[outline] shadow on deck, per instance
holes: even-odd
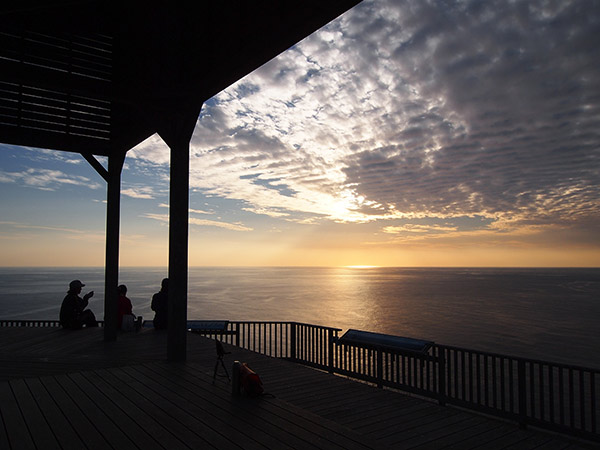
[[[212,340],[189,334],[187,363],[166,363],[166,333],[152,330],[122,334],[116,342],[103,343],[101,329],[66,331],[59,328],[25,328],[0,328],[0,448],[85,448],[127,449],[180,448],[256,449],[317,448],[321,449],[430,448],[486,448],[552,449],[599,448],[593,444],[534,430],[520,430],[516,425],[451,408],[396,392],[377,388],[278,359],[230,346],[225,361],[228,367],[236,360],[245,361],[260,374],[268,395],[257,398],[232,397],[227,378],[212,379],[217,354]]]

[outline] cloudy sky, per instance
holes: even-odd
[[[600,266],[600,3],[593,1],[366,1],[205,103],[191,143],[190,265],[318,265],[449,266]],[[16,148],[0,145],[0,241],[3,247],[0,265],[103,265],[106,184],[78,154]],[[167,264],[168,172],[169,150],[157,135],[128,152],[122,183],[121,265],[161,265]]]

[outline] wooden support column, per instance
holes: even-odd
[[[187,340],[187,304],[188,282],[189,182],[190,153],[189,144],[203,103],[192,103],[187,105],[182,101],[175,104],[170,113],[157,118],[158,133],[170,148],[170,193],[169,216],[169,282],[167,360],[182,362],[186,360]]]
[[[171,143],[170,180],[169,231],[169,299],[167,356],[169,361],[185,361],[186,357],[187,333],[187,298],[188,276],[188,241],[189,187],[189,140],[179,140]]]
[[[109,156],[108,167],[107,192],[107,213],[106,236],[105,284],[104,321],[104,341],[112,341],[116,340],[117,334],[117,313],[118,295],[117,290],[118,282],[119,260],[120,200],[121,174],[126,153]]]

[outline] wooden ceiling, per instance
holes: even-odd
[[[198,116],[202,103],[360,2],[356,0],[247,1],[234,0],[175,2],[105,1],[4,1],[0,7],[0,143],[28,146],[106,156],[124,153],[161,129],[166,123]]]

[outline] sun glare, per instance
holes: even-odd
[[[376,268],[380,266],[368,265],[350,265],[348,266],[343,266],[346,268],[357,269],[361,269]]]

